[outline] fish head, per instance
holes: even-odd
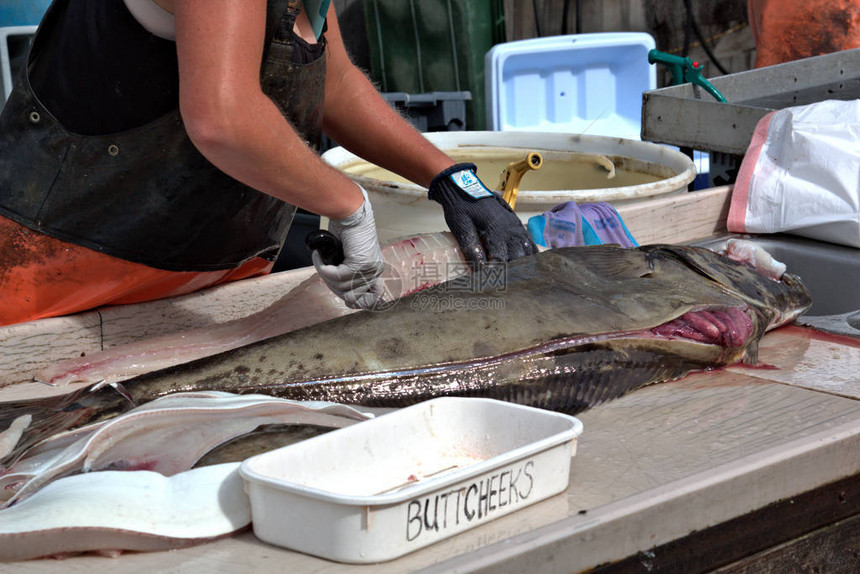
[[[755,363],[758,341],[766,331],[793,320],[811,305],[811,296],[798,277],[786,274],[781,280],[773,279],[748,266],[701,247],[674,245],[653,245],[632,249],[603,245],[557,249],[553,255],[541,254],[542,275],[549,277],[548,288],[569,293],[568,304],[556,311],[563,316],[563,323],[574,327],[567,339],[614,341],[613,346],[646,345],[668,355],[675,352],[696,357],[704,364],[719,365],[739,361]]]
[[[760,334],[793,321],[812,305],[812,297],[809,291],[798,276],[785,272],[778,280],[760,272],[750,265],[736,261],[706,248],[680,245],[655,245],[643,247],[647,252],[674,259],[683,264],[727,293],[746,303],[755,313]]]

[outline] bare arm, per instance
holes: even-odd
[[[352,64],[345,49],[332,4],[327,15],[328,27],[327,39],[329,44],[327,61],[326,90],[323,127],[327,134],[340,144],[362,158],[396,173],[426,188],[436,174],[454,163],[450,158],[434,146],[397,113],[380,95],[364,74]]]
[[[204,156],[225,173],[254,188],[313,212],[334,219],[346,217],[362,204],[363,198],[357,187],[338,171],[324,164],[296,133],[274,104],[261,90],[259,77],[265,34],[267,0],[174,0],[180,78],[180,108],[189,136]]]
[[[324,120],[324,129],[339,143],[357,155],[429,189],[436,175],[454,165],[454,161],[434,146],[389,106],[366,78],[350,61],[344,48],[334,11],[330,9],[328,16],[329,33]],[[446,222],[454,235],[466,259],[481,264],[490,260],[506,261],[536,252],[537,248],[517,216],[500,196],[486,192],[485,196],[474,197],[475,189],[484,188],[480,181],[466,169],[460,169],[457,176],[437,179],[428,195],[442,206]]]

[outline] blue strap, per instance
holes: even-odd
[[[304,0],[305,9],[316,38],[319,39],[322,32],[330,2],[330,0]]]

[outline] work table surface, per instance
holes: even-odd
[[[4,572],[85,572],[97,568],[118,568],[124,572],[200,572],[285,571],[325,573],[347,572],[468,571],[487,569],[497,572],[578,571],[624,558],[829,483],[860,473],[860,341],[835,337],[791,325],[768,334],[762,341],[757,367],[736,366],[720,371],[694,374],[677,381],[649,386],[578,415],[585,426],[571,467],[569,488],[559,495],[388,563],[361,566],[340,564],[264,544],[248,532],[192,548],[158,553],[125,554],[115,559],[86,555],[60,561],[42,560],[4,565]]]
[[[41,560],[3,565],[2,572],[28,573],[83,572],[106,568],[127,572],[400,572],[409,571],[576,572],[638,555],[645,570],[650,569],[650,549],[843,479],[860,481],[860,339],[839,338],[792,325],[767,334],[760,344],[758,365],[694,374],[677,381],[649,386],[578,415],[585,427],[571,466],[569,488],[563,493],[391,562],[364,566],[339,564],[263,544],[250,531],[208,544],[169,552],[124,555],[114,559],[85,555],[61,561]],[[8,383],[29,378],[39,364],[173,330],[206,325],[261,309],[309,275],[310,270],[298,270],[166,301],[100,310],[74,317],[53,319],[0,329],[0,365]],[[639,242],[684,242],[724,231],[731,189],[724,187],[617,208]],[[47,393],[43,385],[20,383],[0,388],[0,401]]]

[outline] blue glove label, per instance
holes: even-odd
[[[468,195],[476,199],[481,199],[486,197],[490,197],[493,195],[484,185],[472,171],[467,169],[451,174],[450,177],[454,184],[455,184]]]

